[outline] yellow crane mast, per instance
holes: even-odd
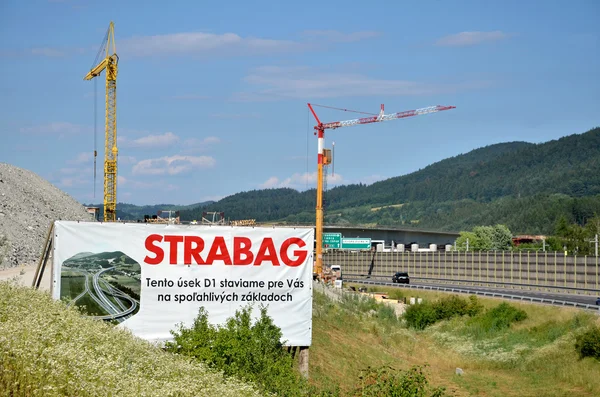
[[[104,171],[104,208],[103,221],[110,222],[116,221],[117,183],[117,158],[118,154],[117,143],[116,112],[116,83],[118,67],[118,57],[116,53],[116,48],[114,36],[114,23],[111,21],[98,55],[104,53],[104,58],[92,68],[83,80],[90,80],[106,71],[105,129],[105,148]],[[94,158],[98,153],[94,150]]]

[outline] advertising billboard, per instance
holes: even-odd
[[[127,328],[135,335],[153,342],[172,340],[171,332],[180,323],[189,328],[202,305],[207,310],[210,323],[222,324],[243,306],[252,305],[255,318],[260,315],[259,306],[266,305],[268,314],[282,331],[282,340],[289,346],[310,346],[312,331],[312,274],[314,230],[310,228],[236,227],[228,226],[56,221],[53,238],[54,253],[52,293],[54,297],[84,308],[87,315],[117,322],[119,327]]]

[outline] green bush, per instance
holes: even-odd
[[[449,319],[456,316],[461,316],[467,313],[468,302],[464,299],[462,299],[455,295],[443,298],[433,304],[435,309],[437,318],[438,320]]]
[[[465,332],[475,337],[482,337],[502,331],[510,327],[513,323],[525,320],[528,317],[526,312],[511,305],[505,302],[487,311],[483,314],[473,317],[467,322],[467,327],[465,328]]]
[[[222,371],[229,376],[235,376],[258,385],[262,391],[290,396],[302,395],[308,386],[305,381],[293,367],[293,360],[290,354],[285,351],[281,339],[282,334],[280,328],[276,326],[268,315],[265,307],[260,308],[261,316],[253,325],[251,315],[252,308],[248,306],[236,312],[235,316],[228,319],[225,325],[211,325],[208,320],[208,314],[204,308],[200,308],[199,313],[191,327],[186,329],[180,324],[177,330],[173,330],[174,341],[166,344],[167,351],[192,357],[212,367]]]
[[[431,388],[427,379],[422,366],[414,366],[406,371],[397,371],[390,367],[372,368],[370,367],[363,371],[360,380],[359,386],[355,389],[351,395],[357,397],[441,397],[445,396],[445,388]]]
[[[437,312],[435,308],[430,302],[424,302],[420,304],[412,305],[408,306],[404,314],[404,319],[406,320],[407,326],[418,330],[422,330],[438,321]]]
[[[466,314],[472,317],[476,316],[477,315],[483,311],[483,306],[479,301],[475,295],[470,295],[469,298],[469,304],[467,305]]]
[[[594,326],[585,332],[576,336],[575,350],[579,353],[580,358],[588,357],[592,357],[600,360],[600,327]]]
[[[450,319],[453,317],[467,315],[474,316],[481,312],[482,306],[475,296],[470,296],[468,301],[455,295],[452,295],[431,303],[427,302],[409,306],[405,312],[404,317],[409,327],[421,330],[439,321]]]

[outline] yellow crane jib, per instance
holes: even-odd
[[[118,69],[118,57],[116,53],[116,48],[114,36],[114,23],[111,21],[107,32],[100,49],[98,55],[104,55],[104,58],[91,69],[84,78],[84,80],[91,80],[105,71],[106,79],[105,122],[105,149],[104,172],[104,214],[103,218],[105,222],[109,222],[116,221],[117,183],[117,158],[118,154],[117,143],[116,112],[116,84]],[[99,57],[97,56],[96,63]]]

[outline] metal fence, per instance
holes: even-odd
[[[390,277],[396,272],[401,271],[408,272],[410,276],[434,282],[471,285],[486,285],[506,288],[546,290],[584,294],[596,294],[600,292],[599,273],[599,258],[595,256],[570,256],[557,252],[526,252],[516,251],[462,252],[364,252],[331,251],[324,253],[323,260],[324,265],[340,265],[344,275],[383,277]]]

